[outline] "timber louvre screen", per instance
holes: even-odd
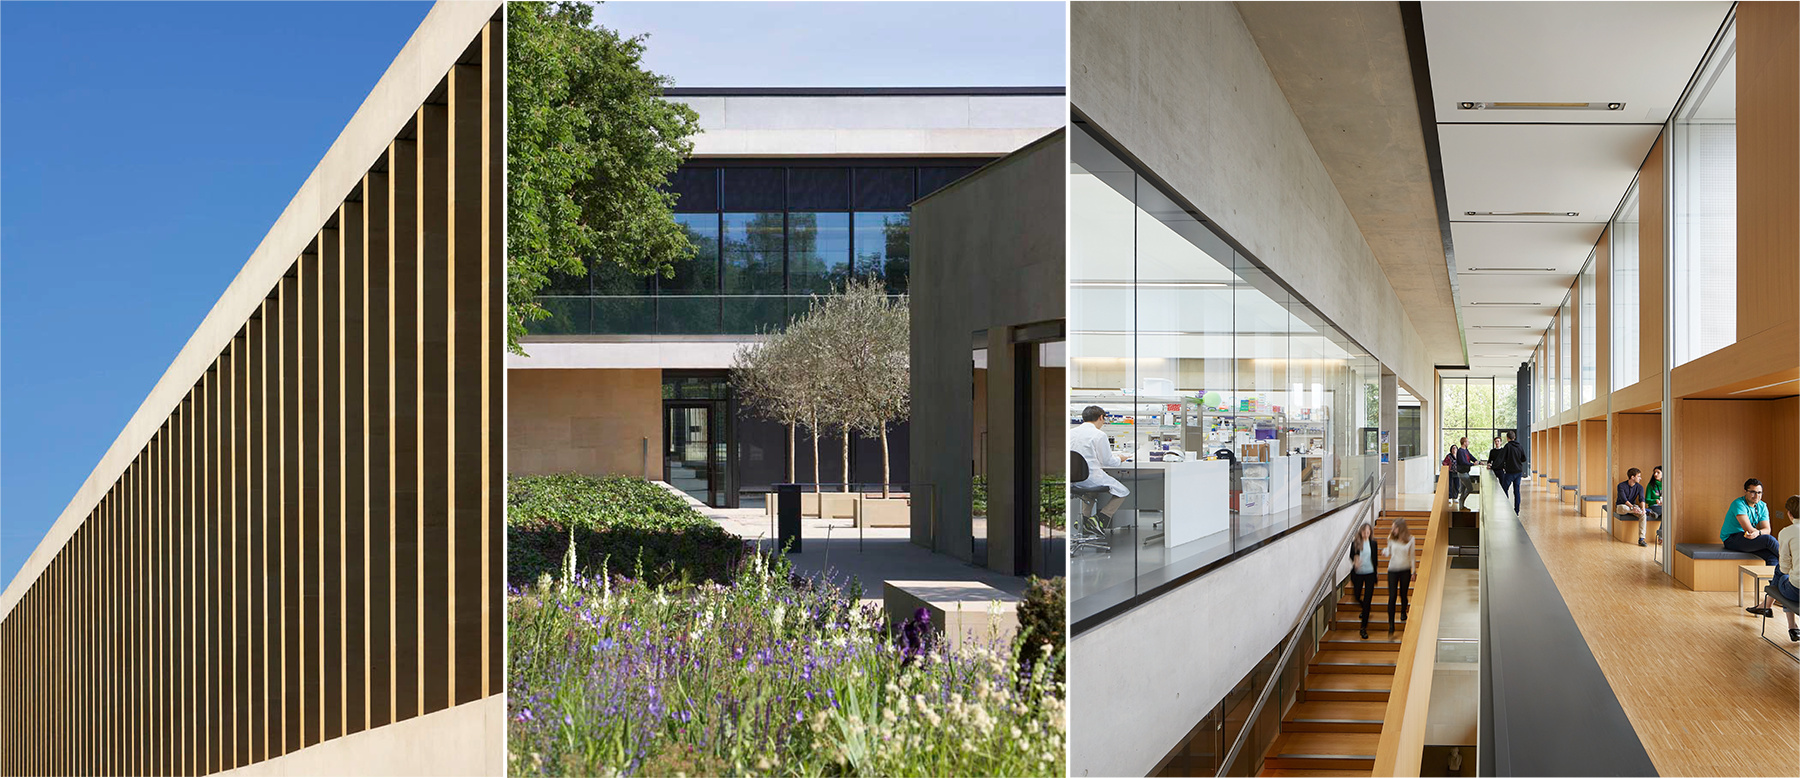
[[[0,774],[200,774],[252,764],[318,743],[495,695],[504,691],[502,426],[504,55],[501,16],[495,13],[375,161],[338,201],[266,295],[47,562],[22,572],[0,630]]]

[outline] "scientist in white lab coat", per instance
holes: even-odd
[[[1111,526],[1113,515],[1130,491],[1124,484],[1105,472],[1104,467],[1119,467],[1125,462],[1112,451],[1108,438],[1101,428],[1105,418],[1105,411],[1100,406],[1090,405],[1082,411],[1082,423],[1075,426],[1068,434],[1068,444],[1070,451],[1080,454],[1088,464],[1089,476],[1086,480],[1071,485],[1082,487],[1107,487],[1113,498],[1100,510],[1100,518],[1106,525]]]

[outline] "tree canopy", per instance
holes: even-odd
[[[625,37],[593,23],[593,6],[581,3],[508,3],[508,349],[518,354],[526,322],[549,316],[535,298],[554,276],[584,276],[584,257],[613,264],[634,274],[672,276],[676,263],[692,258],[696,251],[671,214],[675,196],[663,189],[668,177],[691,152],[698,117],[689,107],[661,98],[670,81],[642,67],[645,36]]]

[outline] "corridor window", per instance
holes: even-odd
[[[1611,226],[1610,279],[1609,297],[1610,353],[1610,389],[1616,391],[1629,387],[1639,381],[1640,323],[1639,289],[1640,279],[1640,225],[1638,184],[1634,182]]]
[[[1558,327],[1560,342],[1559,374],[1560,410],[1565,412],[1574,409],[1574,386],[1573,381],[1574,369],[1573,358],[1574,354],[1573,311],[1574,300],[1570,297],[1560,308]]]
[[[1579,279],[1580,310],[1578,315],[1580,323],[1579,329],[1580,343],[1578,351],[1580,367],[1580,401],[1584,403],[1594,401],[1597,395],[1596,379],[1597,361],[1597,255],[1590,255],[1588,263],[1581,273]]]
[[[1735,23],[1723,34],[1674,118],[1672,133],[1673,255],[1671,264],[1673,300],[1672,323],[1674,365],[1684,364],[1735,342],[1737,335],[1737,198]]]

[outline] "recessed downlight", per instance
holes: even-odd
[[[1542,267],[1486,267],[1482,268],[1469,268],[1462,272],[1554,272],[1556,268]]]
[[[1470,329],[1520,329],[1529,330],[1534,328],[1529,325],[1470,325]]]
[[[1474,342],[1473,345],[1490,345],[1513,346],[1522,346],[1527,345],[1522,342],[1497,342],[1489,341],[1487,342]]]
[[[1545,304],[1530,302],[1473,302],[1469,305],[1480,306],[1496,306],[1519,307],[1545,307]]]
[[[1543,102],[1521,101],[1460,101],[1458,105],[1459,110],[1523,110],[1546,111],[1622,111],[1626,104],[1622,102]]]
[[[1518,211],[1465,211],[1465,216],[1525,217],[1529,216],[1544,217],[1579,217],[1579,212]]]

